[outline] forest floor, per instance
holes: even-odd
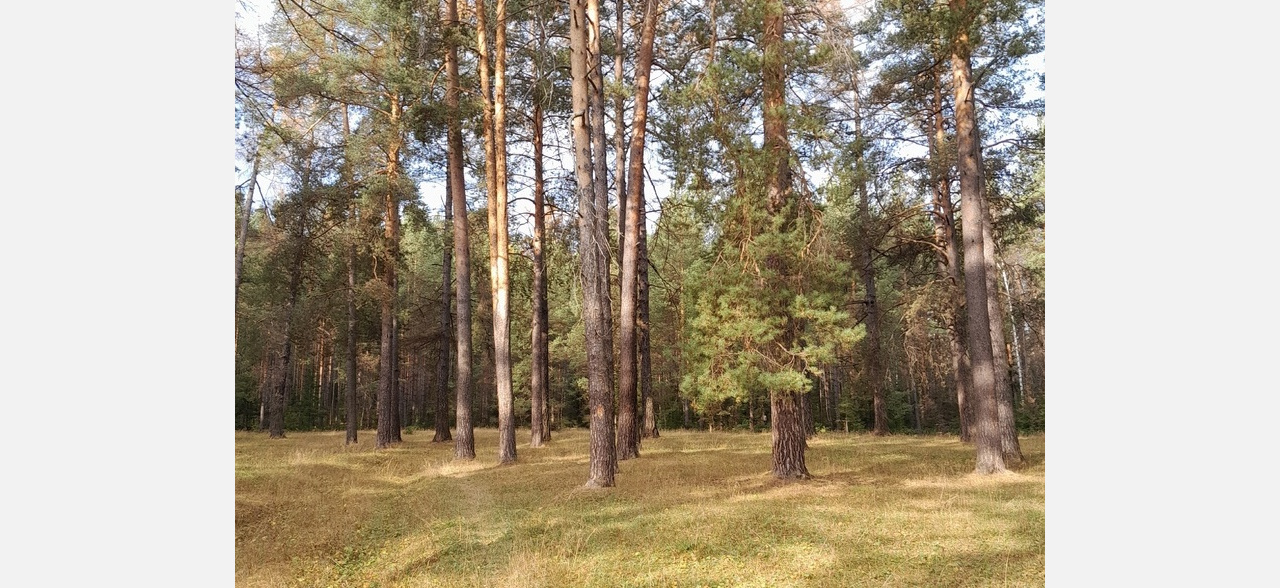
[[[639,459],[620,462],[616,488],[587,491],[587,430],[557,430],[548,446],[530,449],[527,429],[517,432],[518,463],[498,467],[496,429],[476,429],[477,460],[455,463],[452,442],[434,444],[430,429],[404,434],[404,444],[374,452],[374,431],[360,431],[358,446],[343,447],[344,432],[290,432],[284,440],[270,440],[262,433],[236,432],[235,542],[236,586],[274,586],[603,586],[1042,586],[1045,581],[1045,459],[1043,434],[1020,439],[1029,465],[1007,476],[973,476],[974,450],[954,437],[823,433],[810,440],[807,461],[812,480],[785,482],[770,477],[770,434],[662,431],[660,438],[644,440]]]

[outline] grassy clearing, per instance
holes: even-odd
[[[236,586],[760,586],[1033,586],[1045,584],[1045,491],[1043,434],[1021,440],[1030,465],[1014,475],[973,477],[973,450],[954,438],[825,434],[811,440],[806,459],[814,480],[778,483],[769,476],[769,434],[664,431],[661,438],[643,442],[640,459],[621,462],[616,489],[582,490],[587,474],[587,431],[557,431],[551,445],[536,450],[519,443],[517,465],[496,465],[497,432],[476,430],[478,460],[454,463],[452,443],[431,444],[429,431],[404,435],[404,445],[374,453],[372,431],[362,432],[359,447],[343,448],[344,432],[290,433],[288,439],[272,441],[261,434],[236,433]]]

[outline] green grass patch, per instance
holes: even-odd
[[[519,443],[517,464],[498,467],[496,430],[476,430],[478,460],[454,462],[452,443],[433,444],[427,435],[412,435],[394,449],[373,451],[373,431],[361,432],[362,444],[344,448],[344,432],[291,433],[285,440],[268,440],[264,434],[236,433],[236,584],[244,587],[411,586],[844,586],[1036,586],[1045,584],[1044,435],[1021,438],[1029,466],[1009,476],[972,476],[973,449],[952,437],[823,434],[811,440],[806,462],[814,479],[788,483],[771,479],[768,434],[667,431],[641,445],[641,459],[621,462],[615,489],[587,490],[587,430],[558,431],[549,447],[534,449]]]

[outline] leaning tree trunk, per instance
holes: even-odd
[[[545,237],[545,201],[542,157],[543,153],[543,113],[541,101],[533,105],[532,132],[534,176],[533,194],[534,206],[534,224],[532,242],[533,268],[533,284],[531,350],[531,386],[530,391],[531,413],[531,447],[541,447],[547,439],[547,397],[549,378],[547,283],[545,273],[545,259],[543,248]]]
[[[472,349],[470,300],[471,292],[469,229],[463,171],[463,147],[459,107],[460,93],[457,47],[451,42],[446,55],[447,88],[445,102],[449,117],[448,124],[447,156],[449,173],[450,195],[453,218],[454,269],[456,274],[455,323],[457,368],[455,378],[456,400],[456,419],[455,458],[468,460],[475,458],[474,438],[471,414],[471,373]],[[457,6],[457,0],[446,0],[446,19],[455,39],[460,35]]]
[[[783,54],[783,8],[781,0],[767,0],[764,7],[762,45],[763,60],[762,75],[764,148],[769,161],[767,204],[770,214],[785,216],[780,231],[794,230],[796,210],[793,200],[789,162],[790,147],[787,136],[785,105],[785,58]],[[804,400],[802,392],[794,390],[770,390],[772,454],[772,474],[778,478],[809,478],[805,462],[806,438],[802,404]],[[783,330],[777,342],[782,349],[790,349],[795,342],[797,324],[788,304],[777,310],[782,313]],[[788,278],[793,270],[786,251],[771,251],[764,262],[778,277]]]
[[[1007,471],[1003,456],[998,414],[996,383],[988,310],[987,271],[983,248],[983,188],[980,146],[978,142],[974,94],[970,61],[970,45],[966,29],[962,25],[953,42],[951,56],[954,86],[957,147],[961,194],[967,326],[974,402],[973,435],[976,452],[975,473],[986,474]],[[966,9],[966,0],[954,0],[951,9],[959,13],[963,24],[973,19]]]
[[[946,140],[942,92],[942,72],[940,67],[934,70],[933,133],[929,136],[930,142],[934,209],[931,217],[933,222],[939,273],[947,278],[946,286],[951,302],[950,312],[943,319],[948,331],[952,371],[955,383],[955,392],[960,420],[960,437],[963,442],[971,442],[970,408],[966,392],[971,378],[968,356],[964,344],[964,291],[961,276],[949,174],[950,164],[945,156],[944,147]]]
[[[235,264],[235,296],[233,300],[233,308],[238,308],[238,296],[242,278],[243,262],[247,244],[247,236],[249,231],[254,195],[259,169],[259,153],[255,151],[250,178],[247,189],[238,239]]]
[[[590,79],[599,80],[598,40],[598,6],[595,0],[570,0],[570,17],[572,134],[579,207],[579,229],[584,331],[587,355],[588,397],[590,416],[589,470],[587,487],[611,487],[615,485],[616,457],[613,423],[614,415],[610,377],[612,348],[609,320],[608,245],[607,230],[601,230],[600,219],[606,214],[607,206],[600,206],[596,188],[597,164],[603,169],[603,158],[593,162],[591,139],[591,102],[595,103],[598,118],[600,103],[592,98],[595,94]],[[592,67],[597,69],[593,77],[590,71]]]

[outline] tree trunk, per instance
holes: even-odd
[[[472,350],[470,301],[471,295],[469,223],[467,214],[463,166],[463,147],[459,107],[460,93],[457,46],[451,42],[446,55],[447,88],[445,101],[449,116],[447,148],[449,195],[451,201],[454,256],[454,272],[456,276],[455,321],[456,360],[457,366],[455,378],[456,402],[455,458],[469,460],[475,457],[474,438],[471,414],[471,362]],[[455,39],[460,34],[456,0],[446,0],[446,19]]]
[[[612,348],[609,320],[608,247],[607,230],[602,230],[600,218],[606,218],[607,205],[601,206],[599,185],[595,179],[605,177],[595,164],[603,168],[603,155],[593,162],[592,149],[592,102],[595,107],[595,118],[599,117],[600,101],[590,81],[600,79],[598,53],[599,14],[596,0],[570,0],[570,17],[572,128],[575,169],[579,201],[579,229],[584,330],[587,358],[588,391],[590,418],[589,473],[586,487],[610,487],[615,486],[616,460],[611,379]]]
[[[832,402],[832,390],[833,368],[828,365],[823,366],[823,373],[820,384],[821,404],[823,412],[823,422],[828,431],[835,431],[835,408]]]
[[[1005,338],[1002,317],[1003,313],[999,303],[999,291],[997,277],[997,264],[991,212],[985,198],[982,201],[982,222],[984,257],[986,268],[987,303],[993,351],[993,363],[996,379],[996,390],[997,410],[1002,450],[1007,467],[1019,467],[1023,460],[1017,436],[1016,420],[1014,413]]]
[[[269,426],[269,438],[284,438],[285,412],[288,392],[294,384],[293,342],[292,338],[295,308],[300,294],[302,273],[305,256],[305,245],[303,241],[305,234],[304,217],[300,214],[292,231],[291,239],[295,248],[293,263],[290,269],[289,293],[284,312],[285,319],[284,336],[277,374],[278,381],[271,396],[271,405],[268,410]]]
[[[623,90],[624,84],[624,62],[623,58],[624,16],[625,9],[622,0],[614,0],[616,21],[615,32],[614,78],[616,86],[614,94],[614,138],[615,160],[614,179],[618,212],[618,260],[621,265],[627,237],[627,176],[628,170],[626,166],[627,146],[625,127],[623,123],[625,106]],[[620,402],[619,415],[625,409]],[[621,281],[622,268],[620,266],[618,272]]]
[[[639,375],[640,397],[643,404],[643,424],[641,430],[641,438],[655,438],[659,437],[656,415],[656,399],[653,394],[652,379],[652,363],[650,345],[650,319],[647,238],[645,200],[642,195],[639,202],[641,222],[638,231],[639,240],[638,281],[637,297],[638,301],[637,332],[638,336],[637,351],[639,362]]]
[[[636,68],[636,92],[631,131],[629,179],[630,191],[625,201],[625,246],[621,253],[621,285],[619,390],[619,459],[638,457],[637,386],[637,309],[640,232],[644,222],[642,214],[644,157],[650,72],[653,59],[653,45],[656,27],[656,0],[646,0],[643,26]]]
[[[867,383],[872,393],[874,421],[873,434],[880,436],[888,434],[888,420],[884,386],[885,378],[882,355],[881,330],[881,319],[876,290],[873,251],[875,244],[872,237],[874,227],[871,220],[870,197],[866,184],[868,173],[863,155],[866,140],[862,134],[860,104],[856,101],[854,108],[856,153],[855,160],[855,182],[859,196],[859,213],[860,270],[864,296],[866,334],[865,343],[867,367],[866,371]]]
[[[805,462],[805,453],[807,446],[806,436],[803,427],[801,400],[802,396],[794,394],[782,394],[774,392],[770,394],[772,455],[771,465],[773,477],[784,479],[794,478],[801,479],[809,477]]]
[[[497,400],[499,437],[498,460],[501,465],[516,461],[515,430],[510,349],[508,219],[507,214],[507,176],[505,123],[506,111],[506,72],[506,0],[497,0],[495,13],[494,76],[492,106],[486,105],[486,176],[489,181],[488,204],[490,259],[490,283],[494,352],[494,382]],[[485,42],[484,0],[476,0],[478,46],[484,47]],[[482,66],[482,91],[485,97],[489,96],[486,68]],[[486,56],[482,49],[480,59],[483,64]]]
[[[238,296],[242,278],[243,262],[247,244],[247,235],[249,230],[255,189],[259,168],[259,152],[255,151],[250,178],[243,207],[243,213],[237,245],[235,268],[235,292],[233,302],[233,308],[238,308]]]
[[[354,238],[348,247],[347,256],[347,265],[348,275],[346,296],[347,310],[346,357],[347,384],[346,403],[346,438],[344,444],[357,444],[358,415],[356,398],[357,390],[356,326],[355,289],[355,271],[356,247]],[[351,223],[355,224],[354,205],[351,214]]]
[[[452,440],[449,424],[448,412],[449,408],[448,397],[451,350],[453,346],[451,301],[453,245],[448,234],[444,234],[442,253],[442,307],[441,320],[442,328],[435,369],[435,381],[432,387],[434,404],[434,431],[433,442],[444,442]],[[445,224],[448,228],[453,222],[452,208],[453,204],[451,172],[446,168],[446,178],[444,212]]]
[[[395,346],[397,277],[396,268],[399,256],[399,201],[396,185],[399,173],[399,152],[401,147],[397,130],[387,150],[387,162],[385,170],[388,186],[384,199],[384,244],[386,251],[382,261],[384,291],[381,300],[380,373],[377,396],[377,412],[378,418],[375,449],[387,448],[398,439],[396,380],[397,376]],[[399,97],[392,95],[390,99],[390,123],[394,129],[399,125],[401,112]]]
[[[615,182],[618,198],[618,249],[620,294],[618,364],[617,448],[619,461],[639,457],[638,412],[636,370],[637,366],[635,333],[636,307],[636,292],[635,259],[630,247],[636,238],[632,230],[631,210],[629,205],[626,181],[629,170],[624,167],[627,159],[624,143],[624,98],[620,90],[623,82],[623,2],[614,0],[617,22],[615,41],[615,82],[619,88],[615,95]]]
[[[320,416],[322,428],[327,429],[331,424],[333,412],[333,405],[332,388],[330,384],[331,374],[331,351],[327,345],[327,333],[322,333],[317,338],[318,347],[319,391],[322,412]]]
[[[393,416],[391,434],[392,443],[399,443],[403,441],[401,436],[406,413],[405,400],[401,373],[400,340],[398,315],[393,315],[392,344],[392,356],[393,360],[392,367]],[[397,278],[396,287],[392,292],[398,292],[398,280]]]
[[[598,212],[595,218],[598,232],[603,236],[602,271],[605,287],[603,291],[605,335],[610,352],[608,356],[607,371],[610,390],[614,388],[613,321],[611,298],[611,249],[608,245],[609,225],[609,196],[608,191],[609,171],[607,167],[607,144],[605,128],[605,111],[601,30],[602,22],[600,17],[599,0],[587,0],[586,13],[589,26],[587,40],[591,66],[588,71],[592,153],[593,153],[594,205]]]
[[[958,161],[961,195],[967,328],[972,377],[973,413],[973,436],[976,452],[975,473],[986,474],[1007,471],[1003,456],[998,415],[996,383],[988,310],[987,271],[983,248],[983,190],[981,155],[978,141],[974,94],[971,76],[969,39],[966,26],[972,19],[966,8],[966,0],[954,0],[951,9],[959,14],[961,26],[953,41],[951,58],[953,73]]]
[[[783,54],[783,8],[781,0],[765,0],[762,41],[763,145],[770,163],[768,173],[767,204],[770,214],[786,216],[780,230],[793,230],[796,211],[792,202],[791,175],[789,164],[790,145],[787,137],[785,93],[785,58]],[[805,478],[809,476],[805,463],[806,438],[802,404],[804,400],[802,392],[790,390],[770,390],[772,450],[772,474],[778,478]],[[782,309],[783,331],[778,342],[783,349],[790,349],[796,337],[796,320],[790,315],[789,307]],[[767,256],[765,263],[785,280],[792,270],[783,252],[774,251]]]
[[[271,355],[268,346],[264,346],[264,354],[262,362],[262,379],[260,380],[259,393],[260,398],[259,411],[259,420],[258,427],[260,431],[269,431],[269,426],[268,419],[269,405],[273,402],[272,397],[274,386],[271,369]]]
[[[954,376],[955,392],[960,420],[960,437],[963,442],[971,442],[970,409],[966,393],[971,379],[968,356],[964,344],[964,291],[961,276],[949,174],[950,164],[944,150],[946,140],[942,93],[942,71],[940,67],[934,70],[933,132],[930,136],[931,164],[933,191],[933,211],[931,218],[933,222],[939,273],[946,278],[951,301],[951,312],[943,318],[949,334],[952,372]]]
[[[534,177],[533,195],[534,205],[534,224],[532,242],[533,266],[533,297],[532,304],[531,381],[530,395],[531,407],[531,447],[541,447],[547,439],[547,397],[549,381],[549,365],[547,288],[543,247],[545,236],[545,218],[546,214],[543,169],[543,113],[541,101],[534,103],[532,129]]]
[[[1012,299],[1012,293],[1007,274],[1001,266],[1000,271],[1007,299],[1007,306],[1012,327],[1011,331],[1013,338],[1013,350],[1019,391],[1024,399],[1027,397],[1026,386],[1024,375],[1024,365],[1021,341],[1018,335],[1018,322],[1014,311],[1014,307]]]

